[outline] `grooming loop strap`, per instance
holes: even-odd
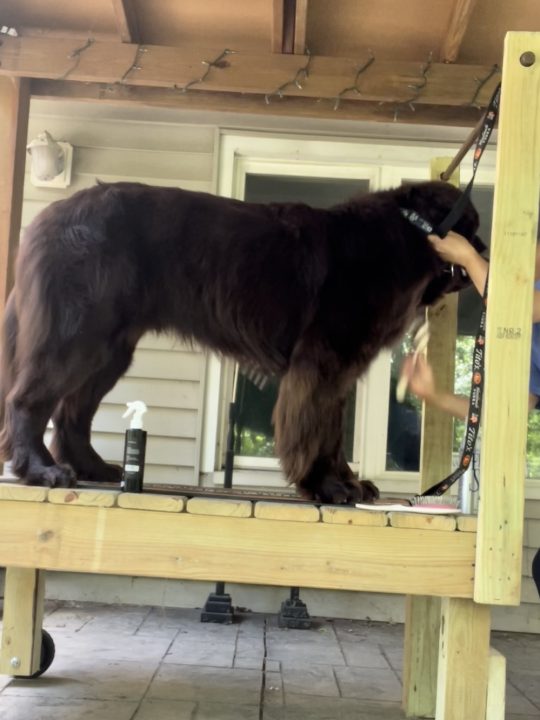
[[[471,178],[463,193],[445,218],[433,232],[443,239],[459,219],[463,213],[471,194],[477,170],[483,153],[487,145],[496,121],[500,103],[501,85],[499,84],[495,90],[490,100],[484,119],[483,125],[478,138],[473,158],[473,173]]]

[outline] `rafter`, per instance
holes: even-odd
[[[147,46],[141,56],[136,45],[107,42],[95,42],[77,46],[72,41],[22,37],[17,38],[5,37],[0,46],[0,74],[57,80],[64,79],[79,81],[181,89],[189,84],[188,94],[203,91],[268,95],[287,82],[284,97],[301,97],[334,102],[337,94],[352,82],[357,59],[314,56],[309,77],[300,87],[289,81],[295,77],[301,60],[298,56],[238,53],[229,55],[211,68],[203,82],[199,82],[201,62],[223,56],[223,48],[203,50],[199,48]],[[432,63],[427,81],[414,99],[415,108],[423,104],[454,106],[469,105],[478,88],[478,78],[486,77],[492,69],[482,66]],[[411,83],[418,82],[421,68],[418,62],[375,61],[362,78],[361,91],[345,97],[353,102],[370,101],[410,106]],[[498,81],[495,73],[481,88],[474,101],[478,106],[485,105]],[[284,102],[276,99],[271,102]]]
[[[113,9],[114,11],[117,29],[123,43],[136,43],[140,42],[140,36],[136,14],[131,0],[112,0]]]
[[[272,32],[271,43],[272,52],[290,54],[304,54],[306,46],[306,33],[308,0],[273,0]]]
[[[308,0],[296,0],[295,17],[294,44],[294,54],[304,54],[306,50],[307,19],[308,7]]]
[[[284,11],[284,0],[273,0],[272,7],[272,17],[271,40],[271,51],[274,53],[281,53],[283,46]]]
[[[476,0],[454,0],[454,4],[448,28],[441,47],[440,56],[441,61],[447,63],[455,62],[458,57],[460,48],[469,23]]]

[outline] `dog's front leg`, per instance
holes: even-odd
[[[306,345],[306,353],[300,348],[296,353],[287,372],[282,379],[274,412],[276,448],[283,468],[290,482],[295,483],[301,495],[321,502],[341,504],[364,500],[371,500],[379,494],[373,483],[358,481],[347,464],[342,449],[343,411],[347,392],[354,380],[346,370],[335,371],[339,366],[338,360],[325,350]]]

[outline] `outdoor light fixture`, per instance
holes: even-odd
[[[69,186],[71,181],[72,149],[71,144],[55,141],[48,131],[43,131],[26,146],[31,159],[31,183],[38,187],[51,187],[64,188]]]

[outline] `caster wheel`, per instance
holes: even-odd
[[[17,676],[21,678],[32,679],[37,678],[47,671],[54,659],[55,655],[55,645],[52,637],[46,630],[42,629],[42,636],[41,653],[39,669],[31,675],[25,676]]]

